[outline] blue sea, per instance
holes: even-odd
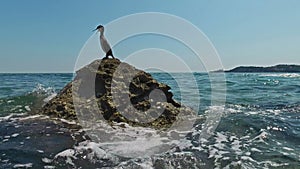
[[[251,169],[268,168],[293,169],[300,168],[300,74],[290,73],[226,73],[226,97],[225,108],[219,123],[210,138],[204,139],[199,136],[200,131],[199,126],[204,121],[198,120],[184,139],[177,141],[174,149],[158,154],[140,157],[123,157],[113,153],[103,147],[100,143],[89,141],[84,137],[84,131],[73,122],[59,119],[53,120],[46,116],[39,114],[39,109],[52,98],[68,83],[72,80],[74,74],[0,74],[0,168],[129,168],[200,168]],[[181,96],[184,92],[186,104],[197,111],[199,115],[204,118],[212,111],[217,109],[211,103],[212,96],[211,81],[208,75],[203,73],[192,73],[197,82],[199,93],[191,92],[187,73],[152,73],[154,78],[170,86],[176,100],[181,101]],[[186,81],[184,91],[178,88],[175,78]],[[200,97],[200,107],[195,106],[199,100]]]

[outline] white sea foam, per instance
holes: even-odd
[[[261,74],[258,76],[269,77],[279,77],[292,78],[296,78],[300,77],[300,74],[298,73],[269,73],[271,74],[267,73],[263,73],[265,74]]]
[[[0,117],[0,121],[4,121],[9,120],[12,116],[13,118],[14,114],[12,114],[2,117]]]
[[[251,151],[254,152],[260,152],[262,151],[256,148],[251,148]]]
[[[56,93],[54,88],[52,87],[43,87],[45,86],[41,84],[39,82],[34,89],[33,88],[32,92],[40,95],[44,95],[47,97],[42,100],[46,103],[48,102],[58,94]]]
[[[114,154],[116,154],[128,157],[146,156],[151,154],[155,152],[155,151],[159,151],[164,147],[164,143],[169,141],[167,137],[162,137],[158,134],[156,130],[150,128],[134,127],[126,126],[126,128],[123,128],[115,126],[115,130],[109,132],[111,133],[106,133],[106,134],[111,135],[113,135],[112,140],[105,141],[101,142],[100,146],[113,153]]]
[[[138,159],[140,160],[132,159],[127,161],[121,162],[117,167],[113,167],[116,169],[133,168],[151,169],[153,169],[153,163],[151,158],[146,158],[142,159]]]
[[[53,93],[51,94],[47,97],[44,99],[43,100],[44,103],[46,103],[50,101],[52,99],[57,95],[57,93]]]
[[[258,152],[262,152],[262,151],[254,147],[257,143],[261,142],[265,143],[269,135],[263,128],[260,133],[256,136],[247,135],[238,137],[232,133],[216,133],[214,139],[214,143],[209,142],[208,149],[208,158],[214,160],[214,168],[225,168],[227,169],[239,167],[252,169],[253,168],[265,168],[282,166],[289,165],[288,163],[277,163],[273,161],[269,160],[264,161],[259,159],[252,155],[253,153]],[[294,150],[288,147],[285,147],[284,150],[288,151],[290,152],[285,154],[289,155],[298,156],[294,153],[290,151]],[[223,161],[231,162],[225,166]],[[196,150],[195,148],[192,149]],[[203,147],[205,146],[200,146]]]
[[[16,134],[12,134],[11,137],[15,137],[19,136],[19,133],[14,133]]]
[[[73,125],[78,124],[76,121],[68,120],[60,118],[60,119],[57,118],[57,120],[63,121],[61,122]]]
[[[14,120],[18,120],[22,121],[26,120],[39,118],[40,119],[46,119],[50,117],[43,115],[30,115],[32,116],[18,117],[11,118]]]
[[[29,106],[24,106],[24,107],[27,111],[31,111],[31,110]]]
[[[34,165],[31,163],[27,163],[25,164],[16,164],[12,167],[15,168],[30,168]]]
[[[48,164],[52,162],[54,160],[52,160],[48,158],[42,158],[42,160],[43,162]]]
[[[268,143],[264,140],[268,138],[269,134],[270,133],[267,133],[265,129],[261,129],[261,130],[260,134],[255,137],[247,142],[261,142],[266,144]]]
[[[85,129],[89,136],[95,142],[99,143],[99,146],[106,151],[120,156],[133,158],[136,157],[144,157],[165,152],[176,146],[180,149],[183,149],[191,146],[191,143],[186,142],[184,139],[180,139],[188,133],[191,132],[190,129],[187,132],[182,130],[178,131],[174,129],[167,132],[161,132],[157,130],[151,128],[141,127],[132,127],[125,123],[115,123],[111,126],[106,123],[102,123],[90,124],[89,122],[90,127]]]
[[[218,132],[217,134],[216,141],[218,143],[224,142],[228,142],[227,137],[227,136],[223,134]]]
[[[41,153],[45,153],[44,152],[43,150],[37,150],[37,152]]]
[[[271,126],[267,126],[268,131],[269,130],[279,131],[283,131],[285,130],[279,127]]]
[[[274,167],[278,167],[285,166],[289,165],[289,163],[277,163],[272,161],[266,160],[268,161],[256,162],[260,165],[265,167],[263,168],[270,168],[268,166]]]
[[[69,157],[74,155],[75,153],[76,152],[72,149],[67,149],[55,155],[55,158],[60,157]]]
[[[101,148],[99,143],[97,143],[89,141],[83,141],[78,144],[78,146],[74,146],[73,149],[68,149],[61,152],[55,155],[54,159],[63,158],[67,164],[70,164],[71,166],[75,166],[74,161],[75,159],[76,161],[78,154],[80,158],[86,159],[94,163],[99,160],[107,160],[114,161],[118,162],[118,158]],[[48,161],[47,159],[47,161],[45,160],[47,163]]]
[[[110,143],[106,143],[100,144],[101,146],[106,148],[113,152],[115,154],[127,157],[146,156],[148,155],[155,154],[155,150],[159,152],[160,148],[159,147],[164,148],[162,147],[161,147],[163,143],[163,138],[157,138],[153,137],[155,138],[137,138],[136,140],[132,141],[122,141]]]
[[[112,155],[101,148],[99,143],[92,142],[88,141],[84,141],[84,142],[79,143],[79,146],[76,146],[75,149],[77,152],[81,152],[85,150],[90,150],[93,152],[89,154],[88,155],[88,156],[91,160],[94,156],[95,157],[98,159],[110,159],[114,158],[113,155]]]
[[[289,151],[293,151],[294,149],[287,147],[283,147],[283,149]]]
[[[76,159],[75,155],[74,157],[75,152],[76,151],[72,149],[68,149],[66,150],[65,150],[55,155],[54,159],[55,157],[55,159],[61,157],[66,158],[65,162],[68,164],[72,165],[73,166],[75,165],[72,160],[72,159]]]
[[[16,102],[14,100],[8,100],[7,103],[9,103]]]

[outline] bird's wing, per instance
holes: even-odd
[[[101,46],[104,52],[107,53],[111,48],[108,42],[104,36],[102,37],[100,37]]]

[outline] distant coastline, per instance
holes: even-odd
[[[280,64],[278,65],[265,67],[251,66],[239,66],[229,70],[222,70],[212,71],[214,72],[239,73],[300,73],[300,65],[294,65]]]

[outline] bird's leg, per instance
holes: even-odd
[[[112,56],[113,59],[115,59],[115,56],[114,58],[111,48],[106,54],[107,58],[108,56]]]
[[[105,58],[106,59],[110,58],[108,57],[109,55],[107,52]]]

